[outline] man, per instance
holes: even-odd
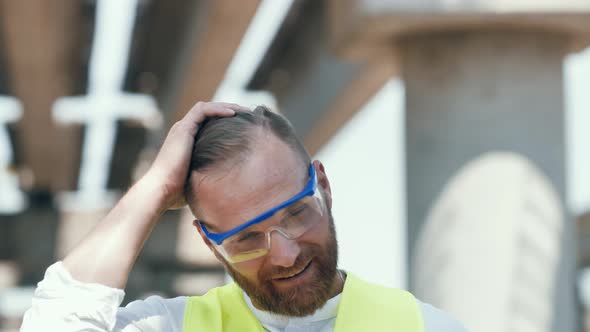
[[[332,200],[331,188],[323,165],[317,160],[313,162],[286,119],[260,106],[253,111],[234,104],[220,103],[197,103],[169,132],[151,168],[128,192],[98,226],[62,261],[51,266],[36,291],[32,308],[26,313],[21,331],[264,331],[464,331],[460,324],[439,310],[418,301],[409,293],[370,284],[337,269],[337,243],[331,210]],[[213,290],[204,296],[167,299],[154,296],[119,309],[128,275],[145,241],[162,213],[169,209],[183,206],[186,201],[195,217],[195,229],[236,282]]]

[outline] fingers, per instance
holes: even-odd
[[[231,103],[213,102],[197,102],[185,116],[190,118],[193,120],[198,120],[202,121],[205,117],[216,116],[225,116],[228,114],[234,115],[236,111],[251,111],[247,108],[236,104]]]
[[[209,103],[199,102],[190,109],[181,121],[187,121],[193,123],[199,123],[203,121],[206,117],[219,116],[232,116],[236,113],[232,108],[220,103]]]
[[[201,123],[208,117],[225,117],[234,116],[236,112],[249,111],[249,109],[235,104],[227,103],[213,103],[199,102],[179,121],[178,121],[171,127],[153,164],[149,171],[152,177],[163,189],[167,197],[166,202],[167,208],[174,207],[180,207],[185,204],[183,190],[186,181],[194,143],[194,139]]]
[[[251,111],[247,108],[234,103],[212,102],[197,102],[179,122],[181,122],[195,134],[199,124],[209,117],[227,117],[234,116],[237,111]]]
[[[206,104],[217,104],[227,108],[231,109],[235,111],[252,111],[248,108],[234,103],[213,102],[208,103]]]

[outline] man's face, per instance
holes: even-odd
[[[331,210],[331,194],[329,184],[320,162],[314,162],[319,183],[326,203],[322,220],[297,239],[289,240],[277,232],[271,233],[271,249],[267,255],[246,262],[230,264],[221,256],[199,230],[205,241],[224,264],[228,272],[236,282],[248,295],[258,308],[280,314],[292,316],[302,316],[310,314],[325,304],[328,299],[335,294],[337,282],[337,244]],[[195,201],[190,202],[197,217],[206,223],[210,231],[217,233],[227,231],[234,228],[289,199],[302,190],[308,179],[307,167],[288,146],[270,134],[262,134],[252,154],[232,166],[210,171],[205,174],[193,174],[192,181]]]

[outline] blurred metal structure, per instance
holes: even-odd
[[[108,193],[106,189],[116,134],[116,121],[135,121],[147,127],[156,127],[159,123],[160,115],[154,99],[151,95],[126,92],[122,91],[123,81],[126,74],[131,38],[137,10],[137,1],[100,0],[97,4],[97,10],[88,74],[87,95],[61,97],[54,102],[53,111],[55,121],[61,124],[81,123],[86,125],[83,143],[78,186],[75,191],[62,194],[62,209],[80,209],[85,210],[113,205],[116,200],[116,196]]]
[[[449,178],[466,163],[491,150],[506,150],[522,154],[546,175],[562,201],[565,194],[562,64],[564,55],[590,42],[590,4],[581,0],[562,1],[536,0],[523,2],[482,0],[449,1],[367,0],[294,0],[279,30],[251,78],[247,88],[272,92],[280,111],[289,117],[313,154],[392,76],[401,75],[406,85],[406,146],[407,150],[408,234],[411,255],[430,209]],[[31,203],[24,212],[0,217],[0,260],[18,262],[16,286],[30,286],[40,279],[46,266],[65,253],[109,208],[103,207],[90,211],[63,211],[55,202],[56,193],[80,189],[80,167],[83,154],[84,138],[90,128],[84,124],[58,124],[52,116],[52,105],[59,97],[92,95],[89,71],[97,9],[97,1],[2,0],[0,6],[0,94],[17,98],[23,105],[22,120],[7,127],[14,156],[11,167],[18,171],[22,188]],[[126,69],[120,82],[123,93],[151,95],[164,119],[158,131],[148,131],[134,120],[122,118],[117,119],[106,185],[110,191],[125,191],[156,149],[168,128],[198,100],[212,100],[260,4],[261,0],[143,0],[137,2]],[[221,282],[222,269],[209,255],[200,260],[176,244],[195,246],[178,225],[187,215],[177,212],[166,214],[154,232],[131,275],[127,292],[129,300],[153,289],[171,296],[180,293],[202,272],[205,285]],[[575,256],[573,227],[564,221],[555,294],[553,331],[574,331],[577,322],[573,290]]]
[[[0,41],[3,46],[0,55],[0,93],[16,98],[23,105],[22,120],[9,125],[7,138],[3,140],[11,157],[2,168],[11,168],[19,175],[21,187],[28,197],[30,204],[26,210],[0,216],[0,261],[15,263],[15,279],[1,285],[0,294],[7,287],[31,286],[41,279],[47,266],[65,254],[108,211],[109,205],[97,203],[94,208],[73,202],[68,210],[57,204],[57,195],[62,192],[75,192],[86,185],[79,181],[82,156],[95,154],[85,140],[94,122],[107,110],[97,106],[90,110],[86,121],[72,121],[74,117],[58,111],[56,115],[66,121],[57,121],[52,115],[52,104],[64,96],[82,101],[99,93],[105,98],[105,89],[96,89],[97,77],[105,74],[105,70],[91,66],[91,58],[110,51],[107,44],[93,51],[98,1],[36,1],[16,2],[0,1]],[[149,163],[150,151],[156,149],[167,129],[197,101],[211,99],[223,77],[259,4],[258,0],[240,1],[213,1],[180,0],[176,1],[138,1],[137,9],[132,9],[136,18],[131,28],[129,51],[118,55],[118,60],[126,64],[107,90],[127,94],[141,94],[152,96],[162,111],[163,123],[154,131],[149,132],[135,120],[123,117],[113,118],[116,134],[111,141],[97,142],[112,148],[112,156],[103,167],[108,175],[99,185],[111,191],[125,191],[134,180],[138,163]],[[201,247],[199,257],[187,253],[188,248],[179,248],[178,242],[185,246],[195,246],[196,237],[181,239],[180,212],[170,212],[156,229],[131,276],[128,290],[129,300],[154,290],[171,296],[188,291],[186,280],[204,274],[207,287],[224,282],[222,267]],[[126,107],[139,118],[151,115],[136,109],[137,103]],[[86,174],[85,183],[99,180],[96,175]],[[63,99],[57,105],[61,108],[70,101]],[[122,45],[110,45],[114,51]]]
[[[333,52],[329,22],[330,9],[328,1],[315,1],[305,0],[294,2],[290,11],[276,37],[249,84],[250,89],[270,91],[276,98],[281,110],[292,122],[305,142],[309,152],[313,154],[335,134],[338,129],[352,117],[387,80],[398,73],[388,52],[377,57],[355,61],[343,59]]]
[[[23,106],[23,115],[16,128],[14,137],[16,164],[29,169],[34,177],[33,188],[41,190],[55,190],[74,189],[80,155],[80,137],[81,131],[79,127],[59,127],[51,117],[51,105],[58,97],[83,93],[85,88],[84,68],[88,52],[89,37],[88,32],[92,18],[91,13],[78,0],[67,0],[57,2],[35,1],[24,2],[4,1],[0,2],[0,10],[2,17],[0,25],[0,37],[3,45],[4,73],[6,84],[5,94],[18,98]]]

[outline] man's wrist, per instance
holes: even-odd
[[[153,208],[155,213],[159,215],[163,214],[168,209],[170,204],[168,196],[166,192],[165,186],[160,183],[154,178],[147,175],[136,182],[130,190],[130,194],[139,196],[142,206]]]

